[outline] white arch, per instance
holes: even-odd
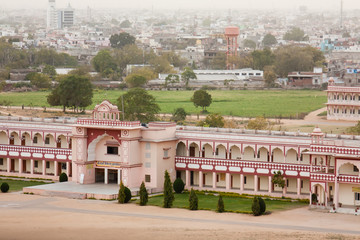
[[[113,137],[109,135],[105,133],[106,134],[104,134],[100,136],[99,136],[90,143],[88,147],[88,161],[92,161],[96,160],[96,147],[97,143],[101,141],[103,138],[108,137]]]

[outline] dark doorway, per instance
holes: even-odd
[[[24,146],[26,145],[26,140],[24,136],[21,140],[21,145]]]
[[[194,172],[192,171],[190,171],[190,185],[194,185]]]
[[[190,147],[190,157],[195,157],[195,147],[191,146]]]
[[[11,159],[10,172],[14,172],[15,170],[15,159]]]
[[[116,184],[118,183],[118,170],[109,169],[108,172],[108,183],[111,184],[111,183]]]
[[[25,160],[21,160],[23,161],[22,168],[23,173],[26,173],[27,171],[26,165],[27,161]]]
[[[98,183],[104,183],[105,181],[104,182],[105,178],[104,169],[100,169],[96,168],[95,171],[95,182]]]

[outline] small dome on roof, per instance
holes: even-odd
[[[313,133],[322,133],[322,131],[319,127],[315,127],[317,128],[314,128]]]

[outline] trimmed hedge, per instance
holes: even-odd
[[[260,206],[260,210],[261,214],[264,214],[266,210],[266,204],[264,200],[260,197],[258,197],[259,202]]]
[[[194,190],[192,189],[191,189],[189,197],[189,209],[192,210],[198,210],[198,198]]]
[[[132,197],[132,195],[130,189],[127,187],[126,186],[124,191],[125,193],[125,199],[124,203],[126,203],[130,201]]]
[[[259,201],[258,197],[254,197],[253,200],[252,207],[252,211],[254,216],[258,216],[261,215],[261,210]]]
[[[68,181],[68,177],[66,173],[64,173],[64,172],[60,174],[59,178],[59,182],[64,182]]]
[[[221,213],[225,211],[224,203],[221,195],[220,194],[217,206],[217,212]]]
[[[174,182],[173,184],[173,188],[176,193],[182,193],[184,189],[185,184],[184,183],[182,179],[181,178],[177,178]]]
[[[1,192],[5,193],[8,192],[9,188],[9,187],[8,183],[4,182],[3,184],[2,182],[0,189],[1,187]]]

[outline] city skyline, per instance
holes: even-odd
[[[95,8],[140,8],[171,9],[227,9],[231,8],[236,9],[266,9],[270,10],[275,9],[292,9],[297,8],[300,6],[305,6],[310,10],[340,10],[340,0],[332,0],[328,1],[324,0],[316,0],[318,1],[306,0],[299,1],[291,0],[276,0],[271,2],[263,0],[254,0],[250,2],[246,0],[240,0],[236,1],[230,0],[225,0],[217,2],[212,2],[210,7],[207,0],[199,0],[195,2],[188,0],[179,1],[151,0],[152,1],[135,0],[130,2],[123,0],[104,0],[100,1],[96,0],[57,0],[56,3],[58,7],[65,7],[70,3],[75,8],[84,8],[88,7]],[[48,0],[36,0],[32,1],[22,0],[8,1],[2,0],[0,1],[2,8],[16,9],[33,8],[41,8],[45,9],[47,6]],[[355,0],[344,0],[344,10],[360,9],[360,2]]]

